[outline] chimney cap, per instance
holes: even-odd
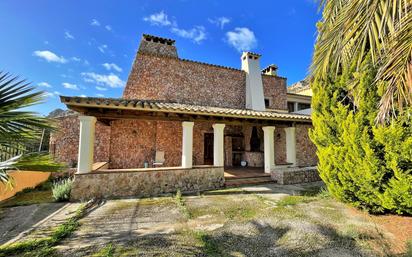
[[[242,58],[243,60],[246,56],[251,57],[255,59],[257,59],[261,57],[261,55],[259,54],[247,51],[243,52],[241,59]]]
[[[143,34],[143,39],[147,41],[151,41],[157,43],[165,44],[169,45],[173,45],[175,44],[175,40],[161,37],[156,36],[147,34]]]
[[[277,75],[277,72],[278,66],[274,64],[272,64],[268,65],[266,68],[265,67],[262,71],[263,74],[275,76]]]

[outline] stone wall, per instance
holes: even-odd
[[[236,108],[245,108],[246,74],[242,70],[199,62],[181,59],[174,56],[175,47],[152,42],[142,41],[131,71],[122,98],[131,99],[160,100],[172,102],[201,105],[212,106]],[[270,108],[277,109],[287,110],[287,87],[285,78],[274,76],[262,75],[262,79],[265,98],[269,98],[271,103]],[[164,47],[160,49],[157,45]],[[166,50],[166,54],[162,53]]]
[[[224,186],[224,171],[223,167],[204,166],[200,167],[194,167],[191,169],[173,168],[142,169],[129,171],[125,170],[102,170],[85,174],[76,174],[72,187],[71,196],[71,200],[85,200],[93,198],[99,198],[136,197],[143,197],[156,196],[167,193],[174,193],[179,189],[183,192],[196,192],[220,188]]]
[[[309,137],[309,131],[312,127],[312,125],[310,124],[297,124],[296,127],[296,143],[297,157],[296,155],[297,162],[297,166],[316,166],[318,162],[318,159],[316,153],[316,147],[312,142]]]
[[[264,97],[270,99],[270,104],[268,108],[271,109],[283,110],[287,110],[287,88],[286,79],[281,77],[276,76],[262,75],[262,79],[264,91]]]
[[[71,167],[77,166],[80,122],[77,115],[72,115],[70,116],[65,116],[60,118],[56,118],[58,125],[58,130],[50,134],[50,152],[56,160],[67,164]],[[94,159],[95,162],[100,161],[109,161],[111,127],[98,122],[97,121],[95,132]]]
[[[244,155],[244,159],[248,162],[248,166],[251,167],[264,167],[264,153],[262,152],[245,152]]]
[[[293,168],[287,167],[289,168],[282,168],[278,167],[273,171],[271,173],[271,178],[279,184],[285,185],[290,184],[306,183],[311,182],[320,181],[321,179],[320,178],[316,167],[307,167],[301,168],[297,167]]]

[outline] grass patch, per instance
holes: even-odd
[[[410,240],[408,240],[406,244],[406,256],[408,257],[412,257],[412,239]]]
[[[96,253],[90,256],[95,257],[113,257],[115,252],[115,246],[114,248],[113,244],[109,244],[101,249],[101,250]]]
[[[44,191],[38,191],[20,192],[16,194],[16,195],[0,204],[0,207],[8,207],[21,206],[34,204],[49,203],[54,202],[51,189],[50,190]]]
[[[53,181],[50,179],[32,188],[26,188],[19,192],[14,196],[0,203],[0,207],[9,207],[29,205],[34,204],[49,203],[54,202],[52,191]]]
[[[222,252],[219,247],[219,243],[215,240],[209,235],[204,232],[198,231],[200,232],[194,232],[195,236],[195,237],[200,244],[201,249],[202,247],[202,252],[208,256],[215,257],[219,257],[224,256]]]
[[[184,199],[183,198],[180,190],[178,190],[175,197],[175,201],[178,207],[185,217],[188,219],[192,218],[192,214],[189,211],[187,207]]]
[[[6,245],[0,247],[0,257],[13,256],[48,256],[52,255],[55,251],[53,247],[59,243],[59,242],[68,237],[80,226],[79,219],[84,216],[85,209],[84,205],[80,206],[75,215],[62,224],[56,227],[52,232],[51,236],[39,239],[28,240],[20,242],[10,244]]]
[[[316,197],[302,196],[294,195],[290,195],[292,196],[287,196],[283,198],[277,202],[277,205],[281,207],[287,206],[291,206],[306,203],[308,203],[316,200]]]

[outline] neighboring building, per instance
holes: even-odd
[[[316,151],[308,136],[308,130],[312,127],[310,116],[290,112],[288,102],[289,97],[300,97],[287,92],[286,78],[277,75],[275,65],[271,65],[261,71],[259,61],[260,55],[245,51],[241,57],[241,69],[226,67],[178,58],[174,40],[147,35],[143,35],[139,48],[122,97],[118,99],[86,97],[73,97],[61,96],[61,100],[70,109],[79,113],[80,127],[76,116],[60,117],[61,131],[52,136],[51,142],[55,157],[59,160],[72,163],[78,163],[78,173],[87,174],[91,171],[93,162],[107,162],[110,169],[132,169],[145,167],[177,167],[194,170],[196,165],[212,165],[209,167],[235,167],[246,163],[250,167],[259,167],[268,174],[280,165],[299,166],[313,166],[317,164]]]
[[[288,111],[291,113],[295,113],[302,114],[311,115],[311,106],[312,90],[310,89],[309,82],[309,78],[305,79],[294,84],[293,84],[287,88],[288,93],[287,95],[287,99]]]

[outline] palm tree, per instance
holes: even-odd
[[[34,92],[34,87],[24,81],[12,76],[8,73],[0,72],[0,155],[9,159],[0,162],[0,183],[11,184],[11,179],[7,172],[10,170],[27,169],[37,171],[53,171],[61,169],[62,165],[54,162],[48,154],[27,152],[25,145],[39,139],[43,129],[54,129],[51,120],[39,116],[35,113],[29,111],[25,108],[32,106],[41,102],[44,96],[44,92]]]
[[[311,68],[313,77],[320,79],[332,79],[345,68],[355,63],[359,68],[367,53],[371,55],[373,63],[378,71],[374,82],[386,82],[385,91],[380,102],[377,120],[382,122],[406,107],[412,107],[412,0],[321,0],[321,7],[323,7],[323,19],[318,26],[318,36]]]

